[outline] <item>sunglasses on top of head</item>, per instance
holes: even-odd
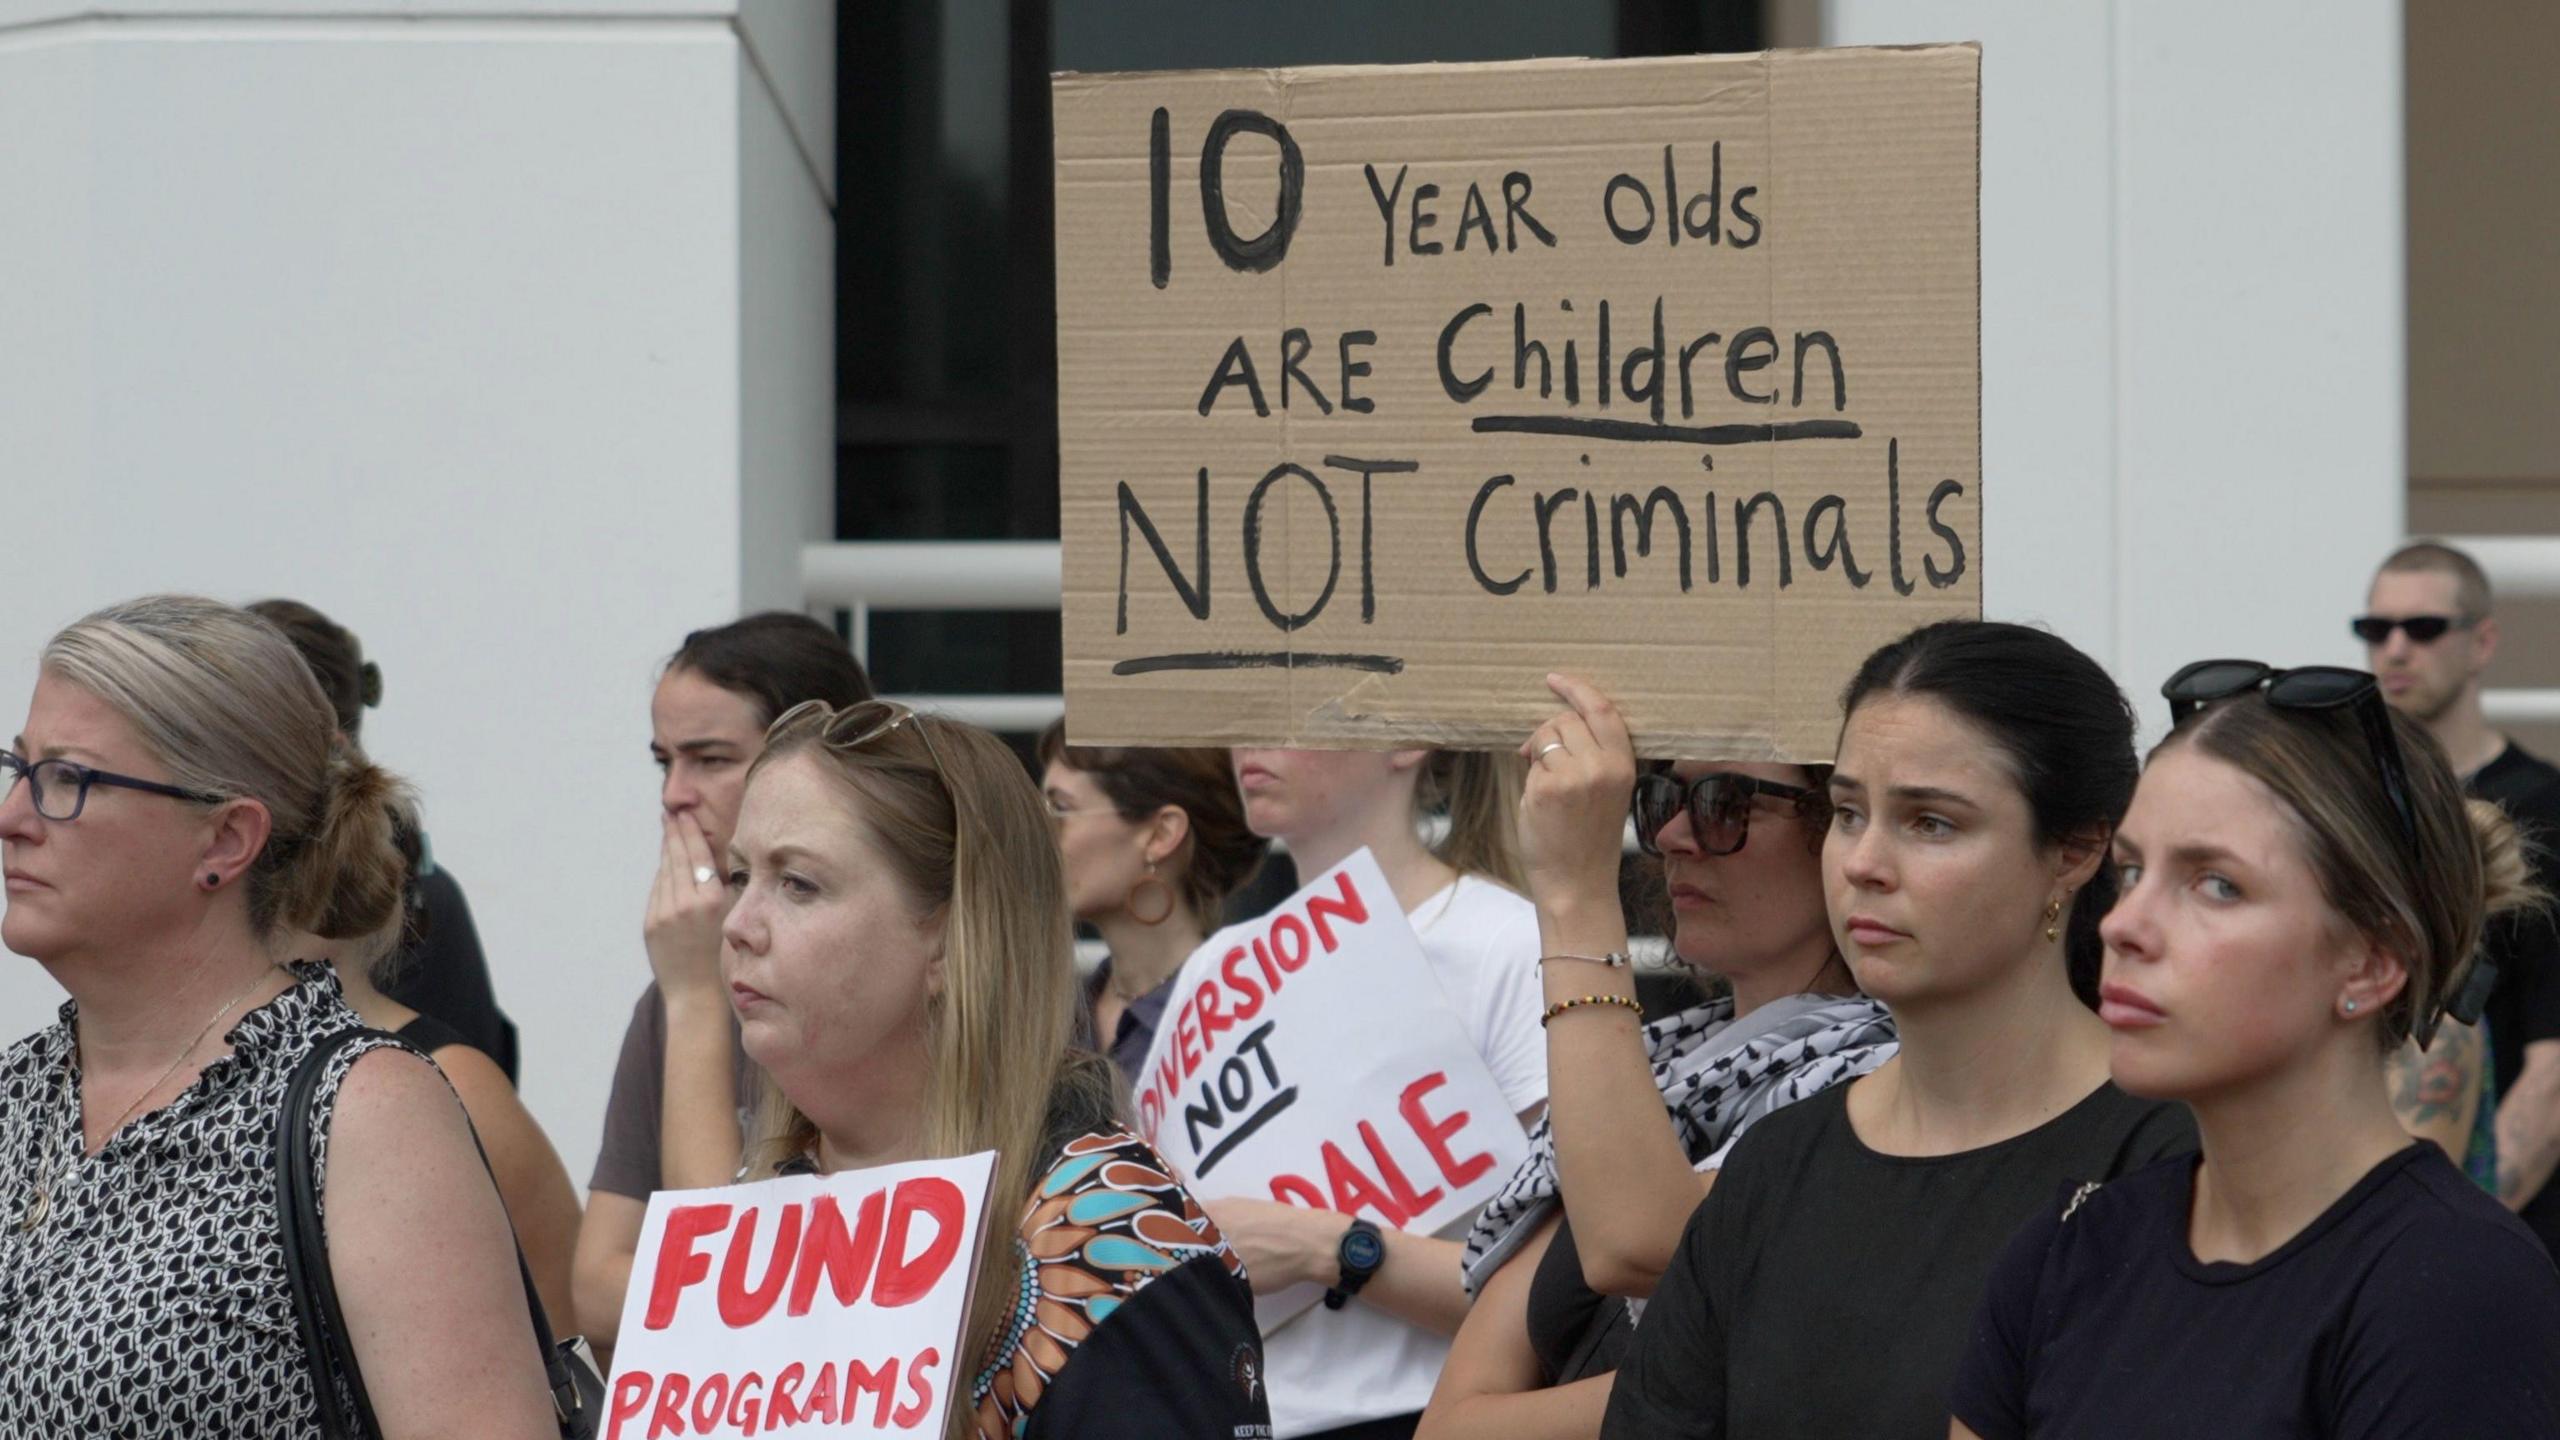
[[[1729,772],[1711,772],[1687,781],[1658,770],[1638,777],[1630,808],[1640,850],[1647,856],[1661,857],[1660,833],[1676,817],[1685,813],[1690,821],[1694,843],[1705,855],[1722,856],[1740,852],[1746,843],[1755,798],[1765,797],[1792,807],[1801,818],[1827,812],[1827,797],[1820,791]]]
[[[2417,615],[2402,617],[2368,615],[2354,618],[2350,623],[2351,632],[2368,645],[2380,645],[2386,643],[2395,629],[2404,630],[2413,643],[2428,644],[2440,639],[2451,630],[2469,627],[2473,622],[2470,617],[2461,615]]]
[[[2217,701],[2263,689],[2269,705],[2279,711],[2313,712],[2353,708],[2410,854],[2419,855],[2420,845],[2405,757],[2374,675],[2343,667],[2317,666],[2280,669],[2256,661],[2224,659],[2198,661],[2179,669],[2161,689],[2176,724]],[[2484,954],[2476,959],[2453,992],[2422,999],[2413,1012],[2412,1037],[2424,1050],[2444,1016],[2477,1024],[2497,971]]]

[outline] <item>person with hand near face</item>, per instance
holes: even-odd
[[[2098,1181],[2193,1147],[2192,1125],[2177,1106],[2127,1096],[2108,1079],[2108,1032],[2093,1011],[2100,920],[2113,896],[2106,849],[2136,780],[2132,712],[2101,666],[2043,630],[1994,622],[1948,621],[1922,627],[1872,653],[1846,688],[1822,870],[1832,930],[1860,988],[1891,1011],[1901,1048],[1875,1071],[1770,1114],[1736,1143],[1647,1306],[1614,1386],[1602,1433],[1610,1437],[1945,1437],[1947,1393],[1984,1280],[2007,1238],[2068,1182]]]
[[[730,1184],[741,1160],[744,1115],[755,1104],[756,1078],[741,1051],[720,970],[721,927],[731,903],[720,861],[767,727],[783,710],[812,698],[843,706],[872,694],[863,669],[832,629],[803,614],[767,612],[689,634],[666,666],[652,697],[650,754],[662,773],[660,857],[647,897],[642,935],[653,981],[636,1004],[617,1064],[584,1223],[579,1231],[574,1280],[580,1323],[589,1341],[608,1354],[618,1326],[649,1195],[659,1190]]]
[[[2491,987],[2481,1027],[2451,1021],[2425,1056],[2406,1048],[2393,1058],[2394,1101],[2411,1131],[2435,1139],[2541,1236],[2547,1248],[2560,1247],[2560,1071],[2560,925],[2548,911],[2510,914],[2491,921],[2483,942]],[[2524,832],[2537,884],[2560,891],[2560,771],[2491,727],[2480,694],[2501,638],[2489,579],[2467,553],[2436,541],[2417,541],[2395,550],[2374,576],[2365,613],[2352,623],[2388,703],[2419,722],[2438,743],[2470,796],[2496,802]]]
[[[1054,820],[1071,913],[1097,930],[1108,954],[1087,982],[1085,1003],[1094,1035],[1128,1080],[1136,1082],[1180,967],[1204,942],[1226,898],[1253,877],[1268,843],[1247,828],[1225,750],[1209,748],[1084,747],[1067,744],[1061,720],[1041,735],[1035,752],[1042,769],[1042,790]]]
[[[1419,1432],[1425,1440],[1589,1436],[1601,1423],[1615,1367],[1633,1331],[1627,1299],[1649,1296],[1733,1139],[1777,1109],[1879,1065],[1894,1052],[1889,1017],[1857,991],[1827,924],[1819,854],[1828,819],[1827,766],[1685,762],[1639,775],[1626,723],[1606,696],[1572,678],[1548,677],[1565,708],[1529,739],[1520,835],[1542,940],[1550,1101],[1527,1158],[1478,1219],[1467,1243],[1466,1279],[1475,1296]],[[1631,812],[1642,851],[1659,862],[1677,958],[1726,987],[1704,1005],[1648,1022],[1637,1005],[1619,886],[1621,831]]]
[[[1268,1408],[1250,1290],[1234,1252],[1153,1151],[1114,1116],[1118,1088],[1108,1061],[1071,1044],[1078,993],[1062,873],[1045,808],[1013,752],[986,731],[870,700],[842,709],[812,701],[778,719],[753,767],[726,856],[727,881],[737,900],[725,919],[722,970],[744,1044],[768,1081],[749,1151],[748,1174],[823,1173],[994,1150],[987,1236],[961,1343],[948,1372],[953,1435],[1009,1440],[1267,1436]]]
[[[392,838],[411,810],[406,788],[347,743],[305,664],[272,625],[228,604],[165,594],[108,607],[63,630],[45,646],[26,720],[0,756],[0,859],[7,899],[0,944],[39,963],[71,994],[57,1022],[0,1053],[0,1436],[154,1435],[223,1440],[322,1440],[324,1420],[278,1224],[276,1134],[293,1077],[318,1044],[362,1025],[326,960],[301,946],[373,936],[397,922],[406,867]],[[316,1188],[325,1213],[325,1260],[382,1436],[552,1437],[558,1431],[506,1212],[454,1092],[432,1063],[384,1035],[335,1051],[310,1099]]]
[[[1408,916],[1436,980],[1524,1127],[1537,1119],[1546,1098],[1545,1057],[1538,1021],[1537,916],[1522,893],[1515,815],[1519,764],[1510,756],[1434,751],[1317,751],[1245,748],[1231,754],[1249,828],[1286,844],[1302,879],[1311,879],[1367,847]],[[1348,1440],[1384,1440],[1413,1433],[1468,1305],[1460,1274],[1461,1243],[1377,1226],[1374,1219],[1232,1195],[1207,1201],[1221,1228],[1242,1254],[1258,1294],[1312,1281],[1344,1294],[1340,1307],[1309,1310],[1273,1335],[1270,1354],[1275,1434],[1283,1440],[1326,1434]],[[1421,837],[1424,818],[1441,812],[1447,817],[1447,835],[1435,850]],[[1359,1266],[1372,1241],[1384,1254],[1374,1265]],[[1346,1245],[1356,1268],[1345,1274]]]
[[[2488,916],[2540,903],[2512,825],[2487,801],[2467,801],[2441,750],[2411,718],[2386,711],[2369,674],[2326,667],[2283,672],[2245,661],[2190,665],[2166,687],[2177,727],[2155,751],[2113,847],[2121,895],[2105,922],[2103,1007],[2114,1077],[2129,1093],[2184,1102],[2195,1114],[2202,1152],[2075,1193],[2022,1228],[1994,1271],[1954,1395],[1955,1437],[2248,1435],[2538,1437],[2560,1434],[2560,1274],[2527,1228],[2462,1175],[2435,1144],[2405,1133],[2384,1086],[2386,1056],[2440,1038]]]
[[[512,1057],[515,1028],[496,1010],[480,946],[459,884],[428,861],[425,833],[402,825],[393,838],[407,865],[402,904],[395,919],[376,935],[340,942],[305,936],[303,953],[331,958],[344,998],[368,1026],[397,1035],[433,1060],[461,1099],[502,1197],[546,1314],[569,1318],[575,1311],[571,1275],[581,1208],[566,1168],[489,1045],[498,1044]],[[311,606],[290,600],[265,600],[244,607],[278,629],[301,656],[331,707],[344,743],[360,752],[362,712],[380,698],[380,675],[353,634]],[[419,1008],[429,998],[457,1002],[458,1024]]]

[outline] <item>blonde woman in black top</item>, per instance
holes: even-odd
[[[2417,724],[2386,709],[2369,674],[2327,667],[2281,672],[2253,662],[2209,661],[2184,669],[2167,687],[2179,725],[2155,754],[2113,848],[2123,896],[2107,919],[2102,1007],[2114,1076],[2131,1093],[2185,1101],[2197,1119],[2203,1152],[2057,1201],[2022,1231],[1996,1268],[1954,1399],[1957,1437],[2270,1435],[2490,1439],[2560,1435],[2560,1277],[2526,1226],[2465,1177],[2434,1143],[2406,1135],[2383,1082],[2387,1060],[2407,1041],[2434,1039],[2450,1008],[2477,1015],[2470,963],[2485,919],[2534,899],[2514,827],[2489,802],[2466,801],[2439,748]]]

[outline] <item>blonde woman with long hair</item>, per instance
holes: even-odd
[[[1345,751],[1239,748],[1231,756],[1251,831],[1284,842],[1305,880],[1367,848],[1412,924],[1424,961],[1525,1130],[1544,1112],[1547,1089],[1536,906],[1525,896],[1515,813],[1524,773],[1518,756],[1428,750]],[[1467,1311],[1460,1242],[1396,1229],[1368,1215],[1303,1208],[1260,1197],[1212,1195],[1208,1204],[1266,1294],[1311,1281],[1329,1288],[1327,1306],[1300,1316],[1273,1337],[1277,1440],[1399,1440],[1414,1433]],[[1432,844],[1425,832],[1445,816],[1445,829]]]
[[[950,1385],[953,1437],[1246,1435],[1269,1423],[1259,1342],[1240,1260],[1151,1150],[1116,1119],[1109,1062],[1070,1045],[1078,997],[1064,887],[1049,816],[1018,758],[986,732],[873,700],[840,709],[806,703],[776,720],[751,771],[725,862],[736,900],[724,925],[723,968],[745,1048],[768,1076],[766,1104],[748,1144],[748,1174],[820,1173],[994,1149],[993,1225]]]

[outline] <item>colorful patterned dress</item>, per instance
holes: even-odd
[[[1069,1141],[1034,1188],[1014,1240],[1022,1272],[1015,1305],[971,1391],[976,1431],[985,1440],[1188,1436],[1259,1440],[1270,1435],[1261,1343],[1241,1263],[1212,1222],[1145,1143],[1125,1130],[1109,1127]]]

